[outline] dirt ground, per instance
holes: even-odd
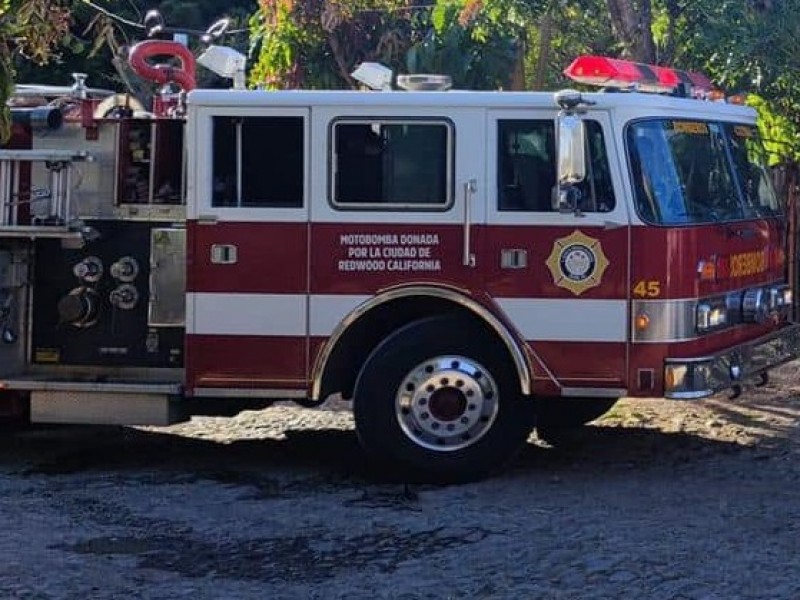
[[[693,599],[800,599],[800,365],[793,363],[777,372],[770,383],[731,401],[723,397],[687,403],[626,399],[584,432],[571,448],[553,449],[533,439],[508,471],[479,483],[447,487],[378,483],[366,469],[347,411],[311,411],[283,404],[227,419],[205,418],[167,428],[38,427],[0,433],[0,599],[144,598],[173,599],[394,598]]]

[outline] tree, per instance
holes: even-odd
[[[450,75],[455,87],[466,89],[491,89],[504,88],[519,89],[524,86],[524,62],[527,45],[527,24],[530,18],[529,7],[523,3],[513,3],[495,0],[440,0],[432,9],[427,31],[422,39],[410,47],[406,55],[406,71],[412,73],[424,72]]]
[[[652,28],[653,17],[651,0],[607,0],[608,11],[613,28],[617,35],[625,55],[634,60],[647,63],[656,63],[655,41],[653,37]]]
[[[316,0],[259,0],[259,10],[251,20],[252,49],[257,58],[251,74],[253,84],[273,88],[283,87],[294,88],[298,87],[353,88],[358,84],[349,76],[354,66],[363,61],[378,61],[394,69],[402,68],[407,50],[420,36],[421,26],[426,20],[431,2],[424,0],[329,0],[323,3]]]
[[[322,3],[315,0],[262,0],[251,25],[257,62],[251,77],[252,84],[270,87],[357,87],[349,74],[362,61],[379,61],[397,72],[410,73],[431,72],[450,75],[455,86],[468,88],[513,87],[518,83],[526,50],[525,40],[527,23],[536,6],[544,5],[544,1],[504,0],[332,0]],[[509,64],[520,65],[519,69],[509,69]]]
[[[775,143],[770,146],[775,161],[794,160],[797,156],[797,134],[800,129],[800,17],[792,2],[776,0],[725,0],[712,2],[708,0],[668,0],[666,5],[669,15],[669,21],[663,12],[654,20],[654,32],[658,47],[664,48],[665,59],[684,68],[704,71],[727,94],[742,93],[752,95],[750,104],[758,109],[762,134]]]

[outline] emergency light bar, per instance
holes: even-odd
[[[619,88],[634,88],[644,91],[664,93],[674,93],[681,83],[691,95],[709,92],[713,86],[709,78],[699,73],[678,70],[667,67],[646,64],[600,56],[586,55],[577,58],[564,70],[564,74],[574,81],[591,85]]]

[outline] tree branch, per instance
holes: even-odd
[[[328,33],[328,42],[332,50],[340,75],[352,89],[357,89],[357,84],[350,74],[348,65],[345,59],[342,47],[334,32]]]

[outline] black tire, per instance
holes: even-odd
[[[562,446],[574,441],[582,426],[599,418],[608,412],[616,403],[619,399],[603,398],[541,398],[536,400],[536,412],[537,416],[536,427],[537,437],[553,446]]]
[[[533,427],[534,406],[532,400],[521,396],[516,371],[502,342],[479,324],[467,318],[454,315],[445,315],[415,321],[399,329],[379,344],[368,357],[357,379],[354,394],[354,413],[357,436],[368,456],[390,472],[414,480],[444,483],[462,482],[481,478],[502,467],[525,443]]]

